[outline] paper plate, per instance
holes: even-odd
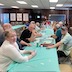
[[[52,43],[52,40],[47,40],[49,41],[44,41],[44,43],[48,43],[48,44]]]

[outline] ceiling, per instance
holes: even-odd
[[[56,3],[50,3],[49,0],[24,0],[24,1],[28,3],[26,4],[20,4],[15,1],[19,1],[17,0],[0,0],[0,3],[3,3],[4,5],[5,6],[0,6],[0,8],[11,8],[11,6],[18,6],[20,8],[35,9],[36,8],[32,8],[31,5],[38,5],[38,8],[36,9],[50,9],[50,7],[55,7],[57,9],[69,9],[67,8],[72,7],[72,0],[58,0],[58,2]],[[61,7],[56,7],[56,4],[63,4],[63,6]],[[21,0],[21,1],[22,1],[22,0]]]

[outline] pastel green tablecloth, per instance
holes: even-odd
[[[16,25],[11,27],[14,29],[17,29],[23,27],[25,27],[25,25]]]
[[[33,45],[32,47],[27,47],[24,49],[29,50],[36,50],[37,54],[36,56],[27,62],[19,63],[15,63],[11,64],[8,68],[8,72],[60,72],[59,67],[57,55],[56,48],[51,49],[47,49],[43,47],[37,47],[35,45],[34,47],[34,43],[30,43]],[[43,34],[43,32],[47,34],[48,35],[52,35],[53,33],[53,31],[49,29],[50,30],[42,31]],[[45,34],[44,36],[46,36]]]

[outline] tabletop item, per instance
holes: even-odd
[[[40,44],[44,47],[51,46],[55,44],[51,44],[43,43],[45,44]]]

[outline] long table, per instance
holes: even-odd
[[[15,63],[15,62],[11,64],[8,68],[8,72],[60,72],[58,61],[57,53],[56,48],[48,49],[45,48],[47,47],[36,47],[35,42],[31,43],[32,45],[32,47],[26,47],[25,50],[36,50],[37,54],[36,56],[27,62],[19,63]],[[52,29],[47,29],[41,32],[43,35],[43,37],[40,37],[45,39],[45,37],[49,36],[55,33],[53,31]]]
[[[25,27],[25,25],[16,25],[11,27],[14,29],[17,29],[23,27]]]

